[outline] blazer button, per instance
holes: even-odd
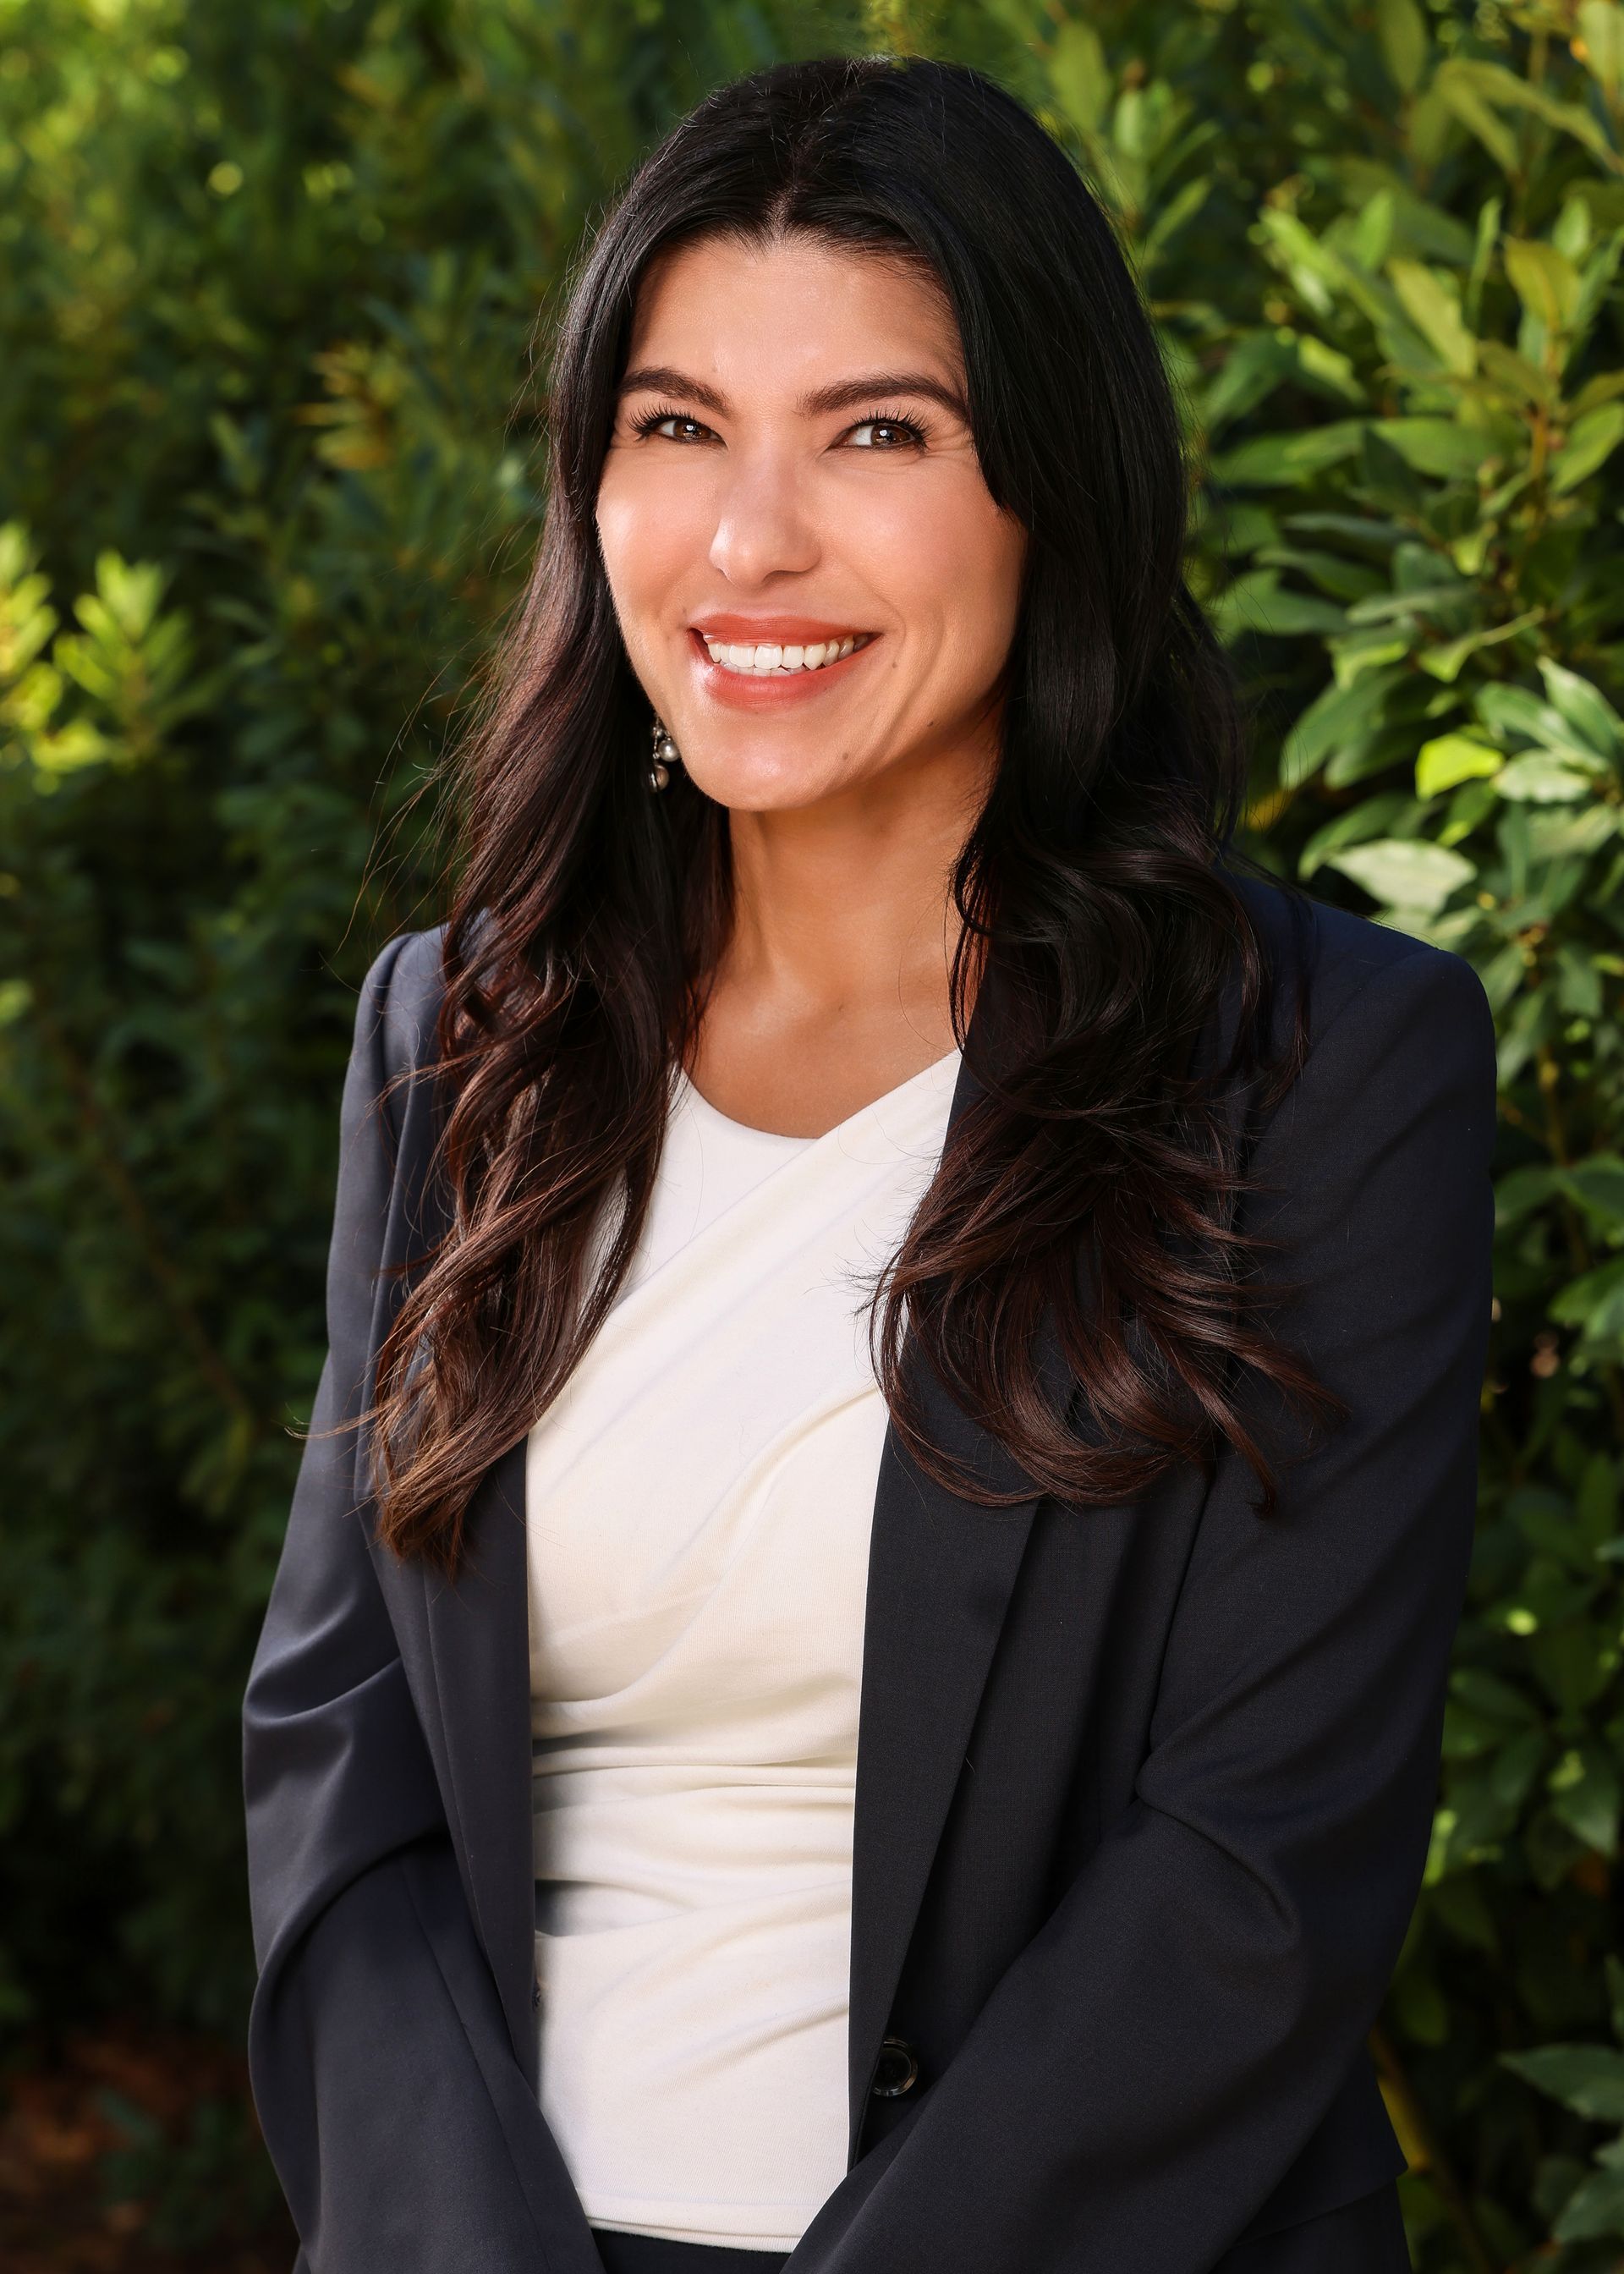
[[[920,2065],[916,2051],[904,2038],[888,2036],[883,2042],[871,2092],[873,2097],[889,2099],[901,2097],[911,2090],[920,2074]]]

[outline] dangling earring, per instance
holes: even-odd
[[[651,761],[647,778],[650,789],[657,794],[666,787],[670,779],[669,767],[680,762],[680,753],[671,735],[657,716],[653,721]]]

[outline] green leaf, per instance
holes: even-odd
[[[1381,725],[1387,700],[1402,679],[1402,672],[1372,671],[1348,686],[1334,683],[1327,687],[1299,717],[1282,745],[1279,772],[1282,787],[1296,788],[1312,777],[1335,752],[1364,746]]]
[[[1354,626],[1346,635],[1328,643],[1336,684],[1350,688],[1359,678],[1381,672],[1384,666],[1402,663],[1409,658],[1417,629],[1413,619],[1393,623]]]
[[[1618,161],[1609,139],[1588,109],[1563,102],[1501,64],[1481,59],[1452,59],[1446,68],[1453,84],[1485,104],[1524,110],[1571,136],[1606,165],[1616,168]]]
[[[1604,1747],[1592,1739],[1565,1752],[1547,1777],[1546,1787],[1553,1811],[1582,1841],[1602,1855],[1616,1853],[1620,1798],[1619,1767]]]
[[[1298,879],[1305,883],[1333,849],[1389,835],[1394,823],[1403,812],[1410,801],[1402,792],[1376,795],[1332,817],[1309,838],[1299,857],[1297,870]]]
[[[1451,419],[1416,417],[1381,419],[1372,422],[1372,431],[1393,448],[1413,470],[1444,479],[1475,478],[1485,457],[1491,454],[1483,436]]]
[[[132,644],[140,644],[153,627],[168,576],[162,566],[149,562],[127,563],[114,549],[101,552],[95,562],[96,593],[77,600],[74,610],[82,624],[98,636],[107,637],[117,633]]]
[[[1518,994],[1526,976],[1527,968],[1522,949],[1513,942],[1501,949],[1485,964],[1479,966],[1479,975],[1497,1018],[1503,1014]],[[1514,1171],[1503,1183],[1510,1184],[1521,1172]]]
[[[1624,821],[1624,809],[1601,802],[1593,802],[1582,808],[1527,807],[1517,809],[1528,816],[1530,857],[1539,863],[1567,864],[1575,859],[1584,862],[1611,842]]]
[[[1364,431],[1363,421],[1343,421],[1301,430],[1295,433],[1254,437],[1236,446],[1212,463],[1212,478],[1223,485],[1237,487],[1264,487],[1303,485],[1353,455],[1359,448]]]
[[[1546,657],[1539,659],[1539,667],[1553,710],[1579,735],[1582,744],[1603,757],[1613,757],[1624,749],[1624,720],[1594,683]]]
[[[1475,654],[1515,637],[1541,621],[1544,611],[1535,608],[1502,624],[1470,633],[1421,652],[1416,659],[1423,671],[1446,683],[1454,683],[1464,664]]]
[[[1246,333],[1234,340],[1201,400],[1201,416],[1209,435],[1250,412],[1297,368],[1298,360],[1295,341],[1282,337],[1277,329]]]
[[[1599,373],[1584,383],[1568,405],[1569,416],[1575,418],[1604,403],[1614,400],[1624,395],[1624,370]]]
[[[1575,1276],[1560,1290],[1548,1304],[1546,1315],[1558,1323],[1581,1327],[1590,1339],[1599,1341],[1624,1335],[1624,1256]]]
[[[1396,200],[1391,187],[1385,184],[1366,200],[1357,217],[1347,242],[1359,269],[1374,276],[1387,259],[1396,216]],[[1352,272],[1344,272],[1344,283],[1356,303],[1377,316],[1381,312],[1381,300],[1371,291],[1364,278]]]
[[[1184,184],[1157,213],[1140,250],[1141,266],[1150,267],[1160,259],[1170,241],[1203,207],[1214,184],[1210,176],[1194,179]]]
[[[1301,382],[1338,401],[1363,404],[1366,398],[1351,358],[1337,350],[1312,333],[1300,334],[1296,342],[1298,374]]]
[[[1553,410],[1560,401],[1560,384],[1555,378],[1501,342],[1488,340],[1478,343],[1479,365],[1485,377],[1499,388],[1510,395],[1518,405],[1535,405]]]
[[[1246,632],[1255,636],[1288,636],[1304,634],[1320,635],[1339,630],[1344,623],[1344,612],[1334,604],[1282,588],[1276,570],[1259,568],[1237,579],[1212,604],[1209,613],[1222,638],[1229,642]]]
[[[1614,2165],[1589,2174],[1568,2198],[1553,2229],[1553,2240],[1565,2244],[1624,2235],[1624,2167]]]
[[[1490,1774],[1490,1790],[1496,1803],[1507,1810],[1521,1810],[1545,1760],[1549,1743],[1543,1728],[1527,1730],[1504,1744],[1492,1764]]]
[[[1574,1502],[1564,1494],[1537,1485],[1522,1485],[1507,1496],[1505,1513],[1532,1546],[1587,1580],[1591,1575],[1593,1559],[1589,1546],[1579,1532]]]
[[[1570,429],[1564,447],[1554,457],[1549,486],[1554,494],[1564,494],[1593,474],[1605,461],[1624,437],[1624,404],[1612,402],[1580,417]]]
[[[1498,240],[1504,202],[1498,195],[1485,200],[1478,211],[1470,264],[1463,297],[1463,319],[1476,330],[1478,325],[1482,294],[1491,268],[1494,249]]]
[[[1593,233],[1590,200],[1576,187],[1565,199],[1560,211],[1550,232],[1550,242],[1566,257],[1576,263],[1583,262],[1590,248]]]
[[[1561,331],[1571,323],[1578,307],[1581,278],[1573,264],[1549,245],[1537,240],[1507,239],[1504,252],[1507,275],[1524,307],[1551,332]]]
[[[1378,38],[1388,72],[1402,94],[1414,94],[1424,73],[1430,46],[1426,21],[1415,0],[1376,0],[1376,24]]]
[[[1445,368],[1460,376],[1471,376],[1477,365],[1477,343],[1462,320],[1458,296],[1452,284],[1441,274],[1414,260],[1395,257],[1389,261],[1387,272],[1399,298],[1411,321],[1437,352]]]
[[[1331,597],[1344,603],[1354,602],[1384,588],[1384,581],[1366,563],[1350,561],[1340,554],[1281,545],[1271,545],[1259,549],[1256,556],[1258,565],[1296,568]]]
[[[1577,14],[1581,36],[1573,48],[1598,84],[1609,103],[1616,103],[1624,78],[1624,11],[1613,0],[1582,0]]]
[[[1560,1171],[1543,1163],[1531,1163],[1513,1170],[1498,1180],[1494,1187],[1496,1219],[1502,1225],[1514,1224],[1533,1209],[1545,1205],[1560,1192]],[[1517,956],[1517,966],[1522,969],[1522,957]]]
[[[1393,839],[1338,851],[1329,856],[1327,863],[1350,877],[1385,907],[1433,914],[1477,872],[1472,863],[1459,854],[1422,840]]]
[[[1482,723],[1495,735],[1522,737],[1575,760],[1582,766],[1596,767],[1602,763],[1599,751],[1574,727],[1553,702],[1543,703],[1530,689],[1512,683],[1489,681],[1477,689],[1472,704]]]
[[[1433,94],[1462,125],[1477,137],[1508,177],[1517,174],[1519,156],[1515,137],[1461,72],[1460,65],[1452,59],[1445,63],[1434,76]]]
[[[1446,817],[1436,832],[1436,841],[1448,848],[1470,840],[1493,810],[1494,798],[1491,784],[1480,779],[1462,784],[1451,794]]]
[[[1592,960],[1570,943],[1563,942],[1556,950],[1557,996],[1560,1009],[1571,1017],[1592,1019],[1600,1016],[1604,1005],[1600,975]]]
[[[1469,1666],[1457,1668],[1451,1675],[1449,1686],[1452,1693],[1477,1713],[1515,1725],[1522,1725],[1538,1719],[1538,1710],[1524,1695],[1509,1683],[1480,1668]]]
[[[1594,795],[1595,783],[1590,776],[1548,751],[1536,751],[1511,760],[1495,777],[1495,786],[1500,794],[1508,800],[1542,803],[1568,802]]]
[[[1554,1172],[1563,1186],[1594,1220],[1606,1226],[1624,1231],[1624,1159],[1615,1153],[1598,1153],[1568,1169]]]
[[[1424,798],[1434,797],[1469,779],[1494,775],[1504,765],[1504,753],[1494,746],[1469,734],[1455,733],[1432,739],[1423,745],[1417,756],[1416,769],[1416,794]]]
[[[1605,1454],[1597,1451],[1586,1463],[1575,1500],[1581,1536],[1594,1553],[1618,1538],[1620,1502],[1620,1478],[1619,1465]]]
[[[1101,124],[1116,86],[1098,34],[1092,26],[1071,17],[1059,26],[1048,61],[1049,77],[1057,100],[1073,124],[1087,134],[1094,133]]]
[[[1534,2051],[1501,2055],[1504,2064],[1544,2092],[1592,2120],[1624,2122],[1624,2053],[1600,2046],[1575,2044],[1545,2046]]]
[[[1406,531],[1398,523],[1341,512],[1304,511],[1287,516],[1282,525],[1294,532],[1340,537],[1387,563],[1389,555],[1402,543]]]
[[[1470,588],[1455,582],[1379,594],[1353,604],[1347,612],[1349,624],[1377,623],[1420,617],[1431,618],[1458,614],[1463,608],[1470,606],[1475,597]]]

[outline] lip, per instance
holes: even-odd
[[[881,644],[883,635],[871,635],[865,644],[837,662],[809,671],[753,677],[730,672],[711,660],[701,630],[691,626],[688,637],[701,686],[708,696],[726,707],[748,712],[772,712],[813,699],[830,685],[842,680]],[[773,619],[771,630],[756,622],[749,631],[731,632],[730,626],[745,621],[735,618],[708,618],[705,624],[711,636],[728,644],[797,638],[808,643],[838,636],[832,628],[813,627],[801,632],[805,620]],[[794,624],[794,632],[780,635],[776,626],[781,622]]]
[[[868,633],[869,628],[861,625],[784,614],[755,615],[722,612],[693,621],[689,629],[724,644],[813,644]]]

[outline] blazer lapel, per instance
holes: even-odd
[[[514,2052],[533,2090],[538,2079],[538,2052],[532,2007],[534,1886],[531,1841],[528,1605],[523,1510],[525,1442],[522,1441],[485,1471],[466,1513],[470,1557],[455,1583],[414,1562],[401,1566],[384,1550],[376,1551],[377,1568],[436,1773],[455,1852],[477,1938],[492,1970]]]
[[[426,1623],[448,1775],[447,1804],[478,1936],[492,1969],[515,2055],[533,2087],[538,2052],[530,1990],[534,1976],[534,1870],[532,1848],[530,1715],[525,1511],[526,1440],[521,1439],[487,1469],[468,1508],[468,1558],[455,1584],[425,1574]]]
[[[891,1428],[887,1432],[876,1496],[869,1563],[855,1788],[848,2040],[851,2157],[854,2157],[876,2060],[1039,1497],[996,1509],[966,1502],[924,1475]],[[944,1409],[933,1434],[939,1442],[972,1426]]]
[[[848,2052],[849,2163],[855,2161],[874,2067],[1041,1495],[999,1442],[962,1412],[921,1367],[921,1399],[932,1442],[996,1489],[1026,1494],[1005,1507],[971,1502],[933,1482],[910,1455],[893,1426],[886,1434],[873,1515],[855,1787]],[[1231,975],[1192,1046],[1186,1071],[1206,1073],[1225,1059],[1238,1024],[1239,989]],[[1037,1367],[1053,1398],[1065,1395],[1065,1373],[1052,1326],[1038,1336]],[[1001,1022],[996,983],[986,983],[979,998],[971,1034],[996,1052]],[[950,1113],[950,1131],[980,1091],[966,1061]],[[1244,1088],[1225,1091],[1221,1105],[1237,1131],[1244,1113]],[[1093,1300],[1093,1274],[1080,1269],[1089,1236],[1083,1232],[1079,1285],[1085,1315]]]
[[[876,1494],[870,1544],[855,1783],[848,2044],[849,2159],[854,2159],[875,2064],[1040,1496],[999,1442],[963,1412],[921,1363],[915,1374],[929,1437],[951,1461],[1019,1499],[1000,1507],[969,1501],[933,1480],[912,1457],[893,1424],[886,1432]],[[950,1132],[980,1091],[966,1058],[950,1113]],[[1049,1373],[1057,1356],[1052,1333],[1041,1337],[1040,1367]]]
[[[524,1485],[526,1440],[522,1438],[486,1466],[465,1516],[466,1555],[455,1582],[415,1560],[402,1566],[385,1550],[375,1550],[375,1561],[434,1765],[455,1850],[477,1936],[491,1965],[515,2057],[534,2090],[538,2064],[530,1986],[534,1978],[534,1879],[531,1825],[529,1643]],[[447,1196],[433,1162],[434,1113],[425,1084],[411,1092],[397,1165],[396,1209],[387,1246],[391,1261],[425,1255],[451,1222]],[[380,1284],[374,1321],[374,1352],[414,1274]]]

